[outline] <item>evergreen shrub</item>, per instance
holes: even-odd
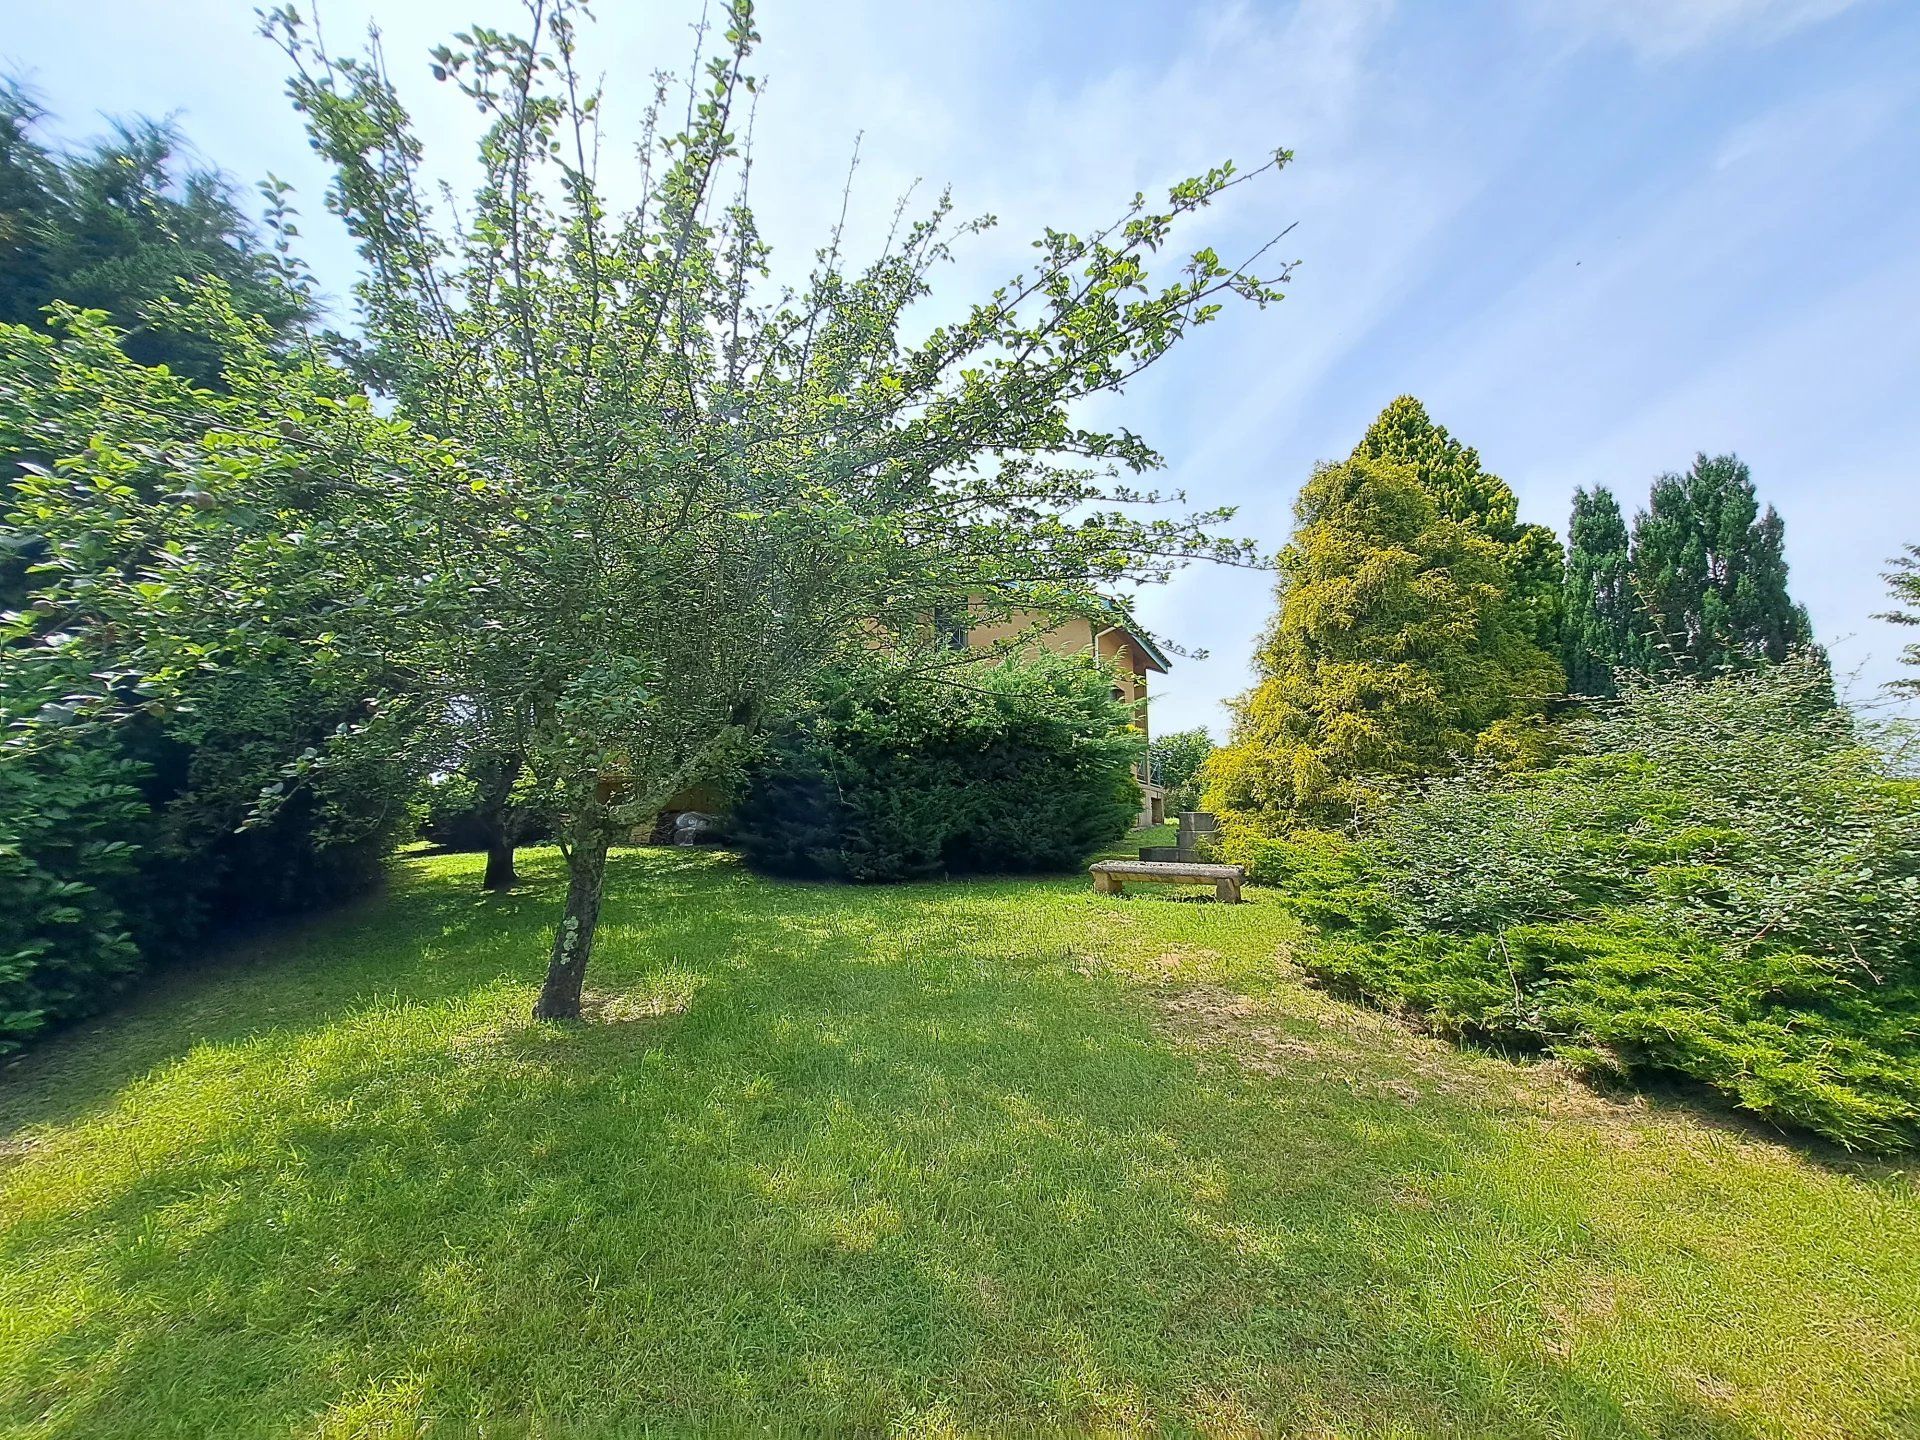
[[[808,715],[777,733],[753,766],[727,825],[749,865],[768,873],[859,881],[893,881],[961,873],[1067,871],[1128,832],[1140,809],[1136,769],[1144,749],[1127,707],[1111,698],[1112,677],[1104,668],[1080,658],[1046,656],[970,667],[948,677],[889,681],[867,667],[840,671],[822,686]]]

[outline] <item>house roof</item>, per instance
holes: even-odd
[[[1161,674],[1168,673],[1170,662],[1164,653],[1152,640],[1138,629],[1128,612],[1116,602],[1109,601],[1108,608],[1112,623],[1108,628],[1120,630],[1146,660],[1150,668]]]

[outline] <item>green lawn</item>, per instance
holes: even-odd
[[[476,856],[409,860],[386,899],[162,979],[123,1009],[0,1070],[0,1425],[15,1434],[127,1436],[445,1434],[629,1435],[644,1429],[918,1434],[1149,1429],[1175,1434],[1872,1436],[1920,1434],[1920,1183],[1897,1167],[1852,1166],[1673,1100],[1604,1101],[1548,1069],[1454,1051],[1302,987],[1287,960],[1298,931],[1264,895],[1233,908],[1147,891],[1124,903],[1092,896],[1083,878],[853,889],[756,881],[723,855],[633,851],[616,857],[596,970],[598,1021],[547,1028],[526,1021],[561,877],[550,852],[531,853],[522,894],[482,897]]]

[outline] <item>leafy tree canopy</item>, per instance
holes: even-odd
[[[1563,558],[1560,543],[1549,528],[1517,521],[1518,500],[1505,481],[1485,469],[1476,449],[1464,445],[1431,419],[1421,401],[1403,394],[1388,405],[1355,447],[1354,457],[1382,459],[1407,465],[1432,497],[1441,515],[1477,528],[1504,547],[1514,598],[1526,613],[1537,643],[1548,651],[1558,643],[1558,613]]]
[[[1920,545],[1908,544],[1889,563],[1892,568],[1883,573],[1896,607],[1875,617],[1906,626],[1920,625]],[[1906,677],[1890,682],[1888,688],[1903,693],[1920,693],[1920,679]],[[1901,661],[1908,666],[1920,666],[1920,644],[1910,644],[1902,648]]]
[[[0,325],[0,453],[28,457],[0,509],[0,552],[13,558],[0,611],[0,910],[14,919],[0,939],[0,1044],[94,1008],[142,961],[177,952],[218,924],[322,904],[375,880],[405,811],[406,768],[328,739],[367,717],[367,701],[382,688],[377,654],[365,668],[314,653],[304,636],[333,602],[300,577],[300,541],[311,511],[290,488],[277,506],[230,502],[269,449],[287,445],[276,426],[316,406],[315,388],[267,353],[262,336],[219,337],[225,355],[260,346],[258,371],[241,370],[233,392],[197,391],[178,372],[135,364],[101,313],[60,310],[55,329]],[[326,748],[331,764],[289,788],[287,766]]]
[[[0,332],[0,390],[65,392],[63,414],[19,417],[44,465],[21,488],[20,519],[49,553],[47,605],[11,622],[73,686],[17,743],[136,691],[163,703],[185,668],[244,665],[264,642],[298,647],[311,666],[364,685],[365,711],[330,744],[289,764],[288,788],[354,750],[441,756],[512,755],[561,816],[570,887],[536,1014],[577,1015],[610,845],[684,786],[736,770],[758,731],[839,657],[880,646],[901,667],[931,673],[962,662],[930,620],[968,604],[982,617],[1104,615],[1103,593],[1197,558],[1252,562],[1251,546],[1216,535],[1226,512],[1141,513],[1169,499],[1131,483],[1161,460],[1138,435],[1077,425],[1073,403],[1120,387],[1234,299],[1261,306],[1279,294],[1272,283],[1202,247],[1158,269],[1182,223],[1286,154],[1245,175],[1226,164],[1130,205],[1093,235],[1046,231],[1028,268],[915,341],[907,318],[956,244],[991,222],[955,221],[944,197],[858,265],[830,238],[803,281],[778,286],[749,201],[752,10],[729,5],[720,42],[688,79],[680,128],[663,80],[642,137],[637,204],[618,211],[601,189],[598,96],[583,79],[579,5],[535,0],[526,37],[478,29],[435,52],[435,69],[480,115],[481,186],[466,207],[429,208],[421,147],[376,46],[362,57],[327,53],[290,7],[263,22],[293,62],[292,96],[336,178],[330,200],[360,243],[366,368],[392,396],[391,414],[314,355],[280,364],[270,325],[239,319],[225,287],[203,286],[176,312],[218,335],[228,356],[223,395],[127,363],[105,316],[66,311],[60,340],[22,329]],[[172,623],[131,625],[162,602]]]
[[[1167,790],[1170,810],[1192,808],[1198,801],[1197,784],[1202,767],[1216,748],[1208,732],[1202,727],[1156,735],[1149,745],[1150,773],[1154,782]]]
[[[1572,694],[1603,697],[1616,694],[1616,671],[1638,663],[1643,643],[1638,603],[1631,571],[1628,531],[1616,499],[1604,486],[1592,490],[1576,489],[1569,526],[1563,602],[1561,658]]]

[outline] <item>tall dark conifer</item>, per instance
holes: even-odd
[[[1920,626],[1920,545],[1909,543],[1887,563],[1892,567],[1881,576],[1887,582],[1893,601],[1893,608],[1875,617],[1903,626]],[[1887,688],[1901,693],[1920,694],[1920,678],[1905,677],[1888,682]],[[1920,643],[1904,645],[1899,659],[1908,667],[1920,667]]]
[[[1748,467],[1734,456],[1699,456],[1686,475],[1665,475],[1654,481],[1647,509],[1636,515],[1631,543],[1634,589],[1644,621],[1647,669],[1702,674],[1753,661],[1777,662],[1812,642],[1808,614],[1788,595],[1783,522],[1770,506],[1762,514]]]
[[[1576,488],[1569,525],[1562,611],[1561,656],[1571,694],[1609,697],[1615,693],[1615,671],[1635,664],[1639,626],[1632,581],[1628,531],[1616,499],[1608,489],[1597,486],[1591,491]]]
[[[40,327],[43,308],[58,300],[105,311],[128,332],[122,346],[139,364],[166,365],[203,386],[218,386],[224,357],[219,340],[177,326],[166,328],[146,323],[156,301],[181,296],[185,283],[217,278],[228,287],[240,314],[263,319],[283,345],[292,341],[314,314],[312,301],[285,257],[260,244],[225,175],[186,163],[187,145],[171,123],[143,119],[116,124],[109,136],[77,151],[57,150],[40,133],[46,113],[19,84],[0,79],[0,322]]]

